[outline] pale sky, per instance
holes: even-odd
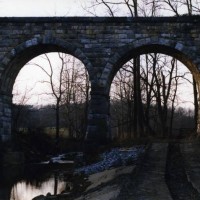
[[[101,16],[105,16],[107,11],[106,10],[105,12],[106,8],[104,5],[96,7],[96,10],[90,9],[90,10],[93,14],[90,14],[92,13],[86,11],[91,5],[92,0],[0,0],[0,17],[5,17],[5,16],[9,17],[16,16],[23,17],[40,16],[44,17],[47,16],[49,17],[58,16],[64,17],[65,16],[94,16],[93,13],[98,13],[95,15]],[[126,6],[124,6],[120,7],[116,6],[111,8],[117,12],[114,13],[118,16],[130,16],[130,13]],[[157,13],[159,15],[175,15],[167,9],[163,9],[159,14],[159,9]],[[144,5],[142,0],[138,0],[138,3],[141,4],[140,8],[144,9],[144,8],[148,10],[148,5]],[[179,11],[183,13],[187,12],[186,8],[182,6],[183,7],[179,7]],[[109,2],[121,2],[121,0],[109,0]]]
[[[17,16],[22,17],[27,16],[25,17],[38,16],[45,17],[45,16],[49,17],[58,16],[62,17],[71,16],[103,16],[107,15],[108,17],[108,14],[106,10],[107,9],[104,5],[95,7],[95,10],[91,8],[91,7],[93,0],[0,0],[0,17],[9,16],[7,17]],[[122,6],[119,10],[117,5],[113,10],[117,11],[116,12],[117,16],[125,16],[129,15],[130,17],[130,13],[126,6]],[[110,2],[121,2],[121,0],[110,0]],[[90,12],[86,11],[90,9]]]
[[[0,10],[1,8],[0,15],[3,16],[63,16],[71,14],[72,15],[76,13],[76,8],[80,6],[75,6],[76,4],[80,4],[80,0],[1,0],[0,3]]]
[[[87,7],[85,6],[91,1],[89,0],[0,0],[0,17],[5,16],[21,16],[19,17],[28,16],[49,16],[84,16],[86,15],[86,11],[84,11],[83,7]],[[89,15],[88,12],[87,15]]]

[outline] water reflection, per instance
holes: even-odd
[[[59,194],[65,190],[66,186],[66,182],[63,181],[58,179],[58,177],[53,177],[51,178],[50,178],[44,182],[39,184],[33,183],[28,183],[24,181],[19,182],[13,186],[12,190],[11,191],[10,200],[31,200],[35,197],[39,195],[45,195],[48,193],[54,194],[55,192],[58,194]]]
[[[36,163],[24,165],[13,165],[0,168],[0,200],[31,200],[35,197],[41,195],[47,195],[47,193],[55,194],[59,194],[63,192],[70,194],[73,188],[73,183],[68,181],[72,180],[72,176],[74,168],[74,162],[66,159],[65,155],[60,155],[53,158],[49,161],[41,163]]]

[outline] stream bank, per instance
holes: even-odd
[[[104,199],[108,199],[119,191],[115,184],[116,182],[120,182],[121,177],[126,176],[132,174],[138,164],[145,153],[146,147],[147,146],[142,145],[136,146],[129,148],[115,148],[100,155],[100,160],[97,162],[90,165],[85,166],[75,169],[72,177],[70,177],[75,179],[70,190],[69,189],[62,192],[62,194],[56,195],[51,195],[51,194],[36,196],[33,200],[69,200],[94,199],[99,198]]]

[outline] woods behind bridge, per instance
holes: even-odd
[[[184,109],[180,107],[186,103],[183,97],[187,95],[187,100],[192,98],[193,88],[192,75],[183,65],[174,58],[168,57],[162,54],[147,54],[140,56],[140,63],[135,64],[133,59],[124,64],[118,72],[113,80],[110,93],[111,99],[111,106],[110,110],[112,138],[122,140],[130,138],[151,137],[182,137],[182,133],[194,134],[195,130],[195,113],[193,107],[193,102],[187,103],[188,107]],[[14,94],[16,104],[13,104],[13,132],[17,133],[20,130],[28,130],[33,133],[43,132],[48,127],[54,128],[57,140],[60,134],[59,132],[60,128],[65,128],[69,138],[84,139],[87,125],[88,108],[90,101],[90,84],[87,73],[82,63],[70,55],[57,53],[57,55],[61,62],[61,67],[54,66],[49,55],[45,55],[49,64],[50,70],[45,66],[46,73],[52,73],[52,76],[47,76],[47,80],[41,80],[38,82],[50,88],[38,96],[45,95],[49,100],[53,97],[53,101],[58,103],[41,106],[28,105],[28,101],[31,97],[27,88],[23,94],[16,90]],[[29,68],[31,62],[33,66],[41,67],[45,67],[31,61],[28,65]],[[59,74],[60,79],[56,78]]]

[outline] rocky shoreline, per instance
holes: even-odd
[[[109,151],[105,152],[100,155],[100,160],[97,162],[90,165],[85,166],[75,169],[74,174],[75,177],[78,177],[79,181],[79,186],[83,188],[80,190],[78,189],[79,192],[74,193],[73,190],[76,191],[76,188],[69,190],[64,191],[62,194],[56,195],[47,194],[46,196],[42,195],[36,197],[31,200],[69,200],[73,199],[79,200],[86,199],[90,200],[95,199],[98,195],[98,199],[102,196],[102,199],[110,199],[113,195],[115,196],[118,192],[119,188],[114,184],[117,179],[122,176],[130,174],[134,171],[137,164],[142,156],[145,152],[147,146],[141,145],[136,146],[129,148],[114,148]]]

